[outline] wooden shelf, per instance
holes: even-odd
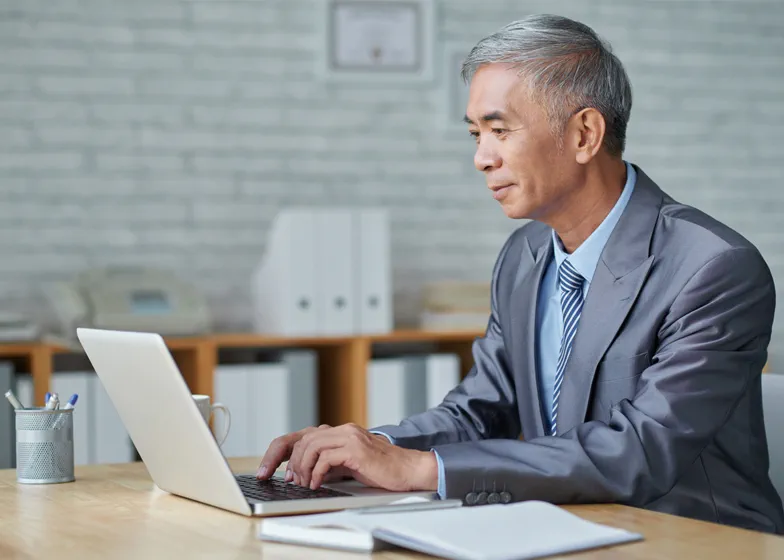
[[[462,331],[431,331],[410,329],[394,331],[390,333],[332,337],[292,337],[261,335],[252,333],[223,333],[206,336],[184,337],[165,337],[165,341],[192,393],[213,395],[213,380],[220,350],[238,348],[305,348],[314,350],[318,357],[320,422],[335,425],[352,422],[365,426],[367,417],[366,398],[366,376],[368,364],[373,354],[373,346],[420,343],[434,344],[439,351],[456,353],[460,358],[462,375],[466,374],[473,366],[472,343],[484,332]],[[18,371],[29,371],[33,378],[34,403],[42,407],[45,393],[50,390],[54,356],[58,354],[82,353],[82,349],[51,342],[0,344],[0,360],[8,359],[14,362]]]
[[[447,331],[443,332],[433,331],[409,330],[399,330],[388,334],[370,335],[368,338],[375,343],[411,343],[424,342],[447,343],[457,343],[472,342],[476,338],[483,335],[485,333],[470,331]]]
[[[285,347],[296,348],[308,348],[328,346],[333,346],[345,344],[353,340],[353,337],[293,337],[262,335],[250,333],[226,333],[213,336],[211,339],[219,348],[241,348],[245,347],[254,348],[281,348]]]

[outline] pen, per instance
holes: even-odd
[[[50,398],[44,407],[48,410],[53,410],[59,408],[59,397],[57,393],[52,393],[51,397]]]
[[[6,397],[11,404],[14,408],[15,409],[21,409],[25,408],[23,407],[18,399],[10,389],[5,393]]]
[[[45,399],[44,404],[46,405],[50,399],[51,397],[51,392],[46,392],[45,395]]]
[[[64,410],[73,409],[78,399],[78,394],[73,394],[69,400],[63,408]]]
[[[73,409],[78,399],[78,394],[73,394],[65,405],[63,406],[61,410],[69,410]],[[64,415],[61,415],[55,422],[54,428],[60,428],[65,420]]]
[[[378,513],[391,513],[424,510],[444,509],[462,506],[462,501],[458,499],[449,499],[445,500],[435,500],[420,502],[374,506],[349,510],[355,513],[365,514]]]

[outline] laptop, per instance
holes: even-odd
[[[160,334],[85,328],[77,328],[77,335],[91,363],[117,411],[152,479],[159,488],[171,494],[248,516],[264,516],[303,513],[385,505],[402,498],[416,496],[437,500],[436,492],[392,492],[365,486],[353,479],[326,484],[315,490],[285,482],[280,471],[267,481],[256,480],[255,473],[233,473],[210,430],[193,401],[191,393],[163,339]]]

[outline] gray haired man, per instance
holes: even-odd
[[[559,503],[613,502],[769,532],[784,532],[782,504],[768,477],[768,453],[762,411],[760,371],[766,361],[775,307],[775,290],[769,270],[757,249],[739,234],[700,211],[672,200],[640,168],[622,159],[632,102],[630,82],[619,60],[590,27],[561,17],[541,15],[515,22],[480,41],[465,60],[463,75],[471,83],[465,122],[476,143],[475,164],[508,218],[530,220],[511,235],[501,250],[492,274],[492,312],[485,335],[474,343],[472,371],[436,408],[370,431],[355,425],[311,428],[278,438],[263,457],[258,476],[265,479],[287,458],[289,481],[316,488],[327,478],[347,475],[371,485],[397,490],[437,490],[443,498],[462,498],[467,506],[535,499]]]

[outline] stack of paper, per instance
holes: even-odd
[[[423,286],[420,319],[420,327],[427,330],[482,330],[487,326],[487,322],[490,315],[490,282],[466,282],[450,281],[430,283]]]
[[[352,510],[303,516],[265,519],[259,524],[258,537],[263,540],[365,552],[370,552],[390,545],[450,559],[471,560],[514,560],[544,557],[641,540],[642,535],[587,521],[557,506],[542,501],[527,501],[518,503],[410,511],[404,505],[395,513],[360,513]]]

